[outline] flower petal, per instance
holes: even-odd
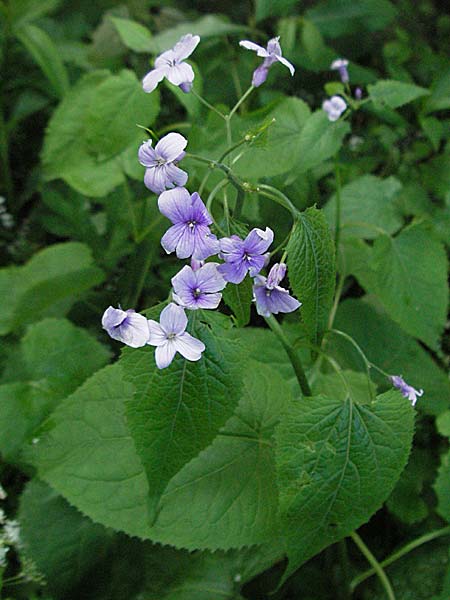
[[[171,132],[159,140],[155,147],[155,151],[158,157],[159,157],[167,162],[172,162],[183,152],[187,145],[187,139],[179,133]]]
[[[178,62],[183,60],[189,57],[195,49],[200,41],[200,36],[196,35],[189,34],[183,36],[177,43],[174,47],[173,50],[175,58]]]
[[[220,247],[220,251],[225,254],[230,256],[230,260],[236,259],[240,259],[243,255],[244,250],[243,249],[244,245],[244,241],[236,235],[231,235],[233,236],[221,238],[219,241]]]
[[[144,183],[148,189],[157,194],[161,193],[165,190],[167,178],[166,175],[166,168],[165,164],[160,166],[147,168],[144,177]]]
[[[192,219],[193,215],[192,206],[188,190],[182,187],[178,187],[169,191],[165,191],[158,197],[158,207],[161,213],[168,218],[175,224],[184,223]]]
[[[194,252],[196,242],[195,229],[185,225],[183,229],[182,233],[178,241],[176,249],[176,253],[177,257],[181,259],[188,258],[192,256]],[[196,256],[195,258],[201,258]]]
[[[267,51],[270,55],[281,56],[282,51],[279,42],[279,36],[274,38],[270,39],[267,45]]]
[[[152,70],[146,74],[142,81],[142,87],[146,93],[151,93],[157,86],[160,81],[168,74],[169,68],[168,66],[161,66],[160,68],[156,68]]]
[[[226,282],[218,270],[218,263],[206,263],[206,264],[195,272],[197,282],[197,286],[205,293],[209,294],[223,290],[226,285]]]
[[[171,163],[166,165],[167,178],[170,183],[172,187],[179,187],[184,186],[187,182],[188,178],[188,174],[184,171],[178,167]]]
[[[198,279],[197,272],[194,272],[190,266],[186,265],[174,276],[171,280],[172,285],[176,294],[183,297],[187,294],[188,296],[192,295],[192,290],[198,287]]]
[[[288,68],[291,74],[291,76],[293,76],[295,72],[295,68],[287,59],[280,55],[278,56],[277,54],[276,58],[279,62]]]
[[[127,312],[121,309],[117,309],[111,306],[109,306],[105,311],[102,318],[102,327],[107,331],[113,327],[116,327],[122,323],[127,317]]]
[[[269,54],[267,50],[261,46],[253,42],[247,40],[243,40],[239,42],[240,46],[253,51],[257,52],[257,55],[264,58],[268,56]]]
[[[262,254],[267,251],[267,250],[272,243],[274,235],[272,230],[267,226],[266,229],[262,230],[258,228],[255,228],[249,233],[244,242],[244,251],[249,254]]]
[[[192,310],[193,308],[198,309],[212,309],[212,310],[216,309],[219,305],[222,297],[222,293],[210,293],[206,294],[203,294],[196,299],[195,300],[195,306],[189,306]]]
[[[186,228],[184,224],[176,224],[168,229],[161,239],[161,244],[167,254],[173,253],[176,249],[180,239],[184,232]]]
[[[188,322],[187,316],[182,308],[173,303],[171,303],[162,310],[160,317],[160,326],[166,334],[180,334],[184,332]]]
[[[167,75],[167,79],[174,85],[178,86],[184,83],[189,83],[193,82],[195,76],[194,72],[192,68],[188,63],[183,62],[170,67]]]
[[[117,328],[120,332],[120,337],[114,339],[118,339],[127,345],[134,348],[142,347],[147,344],[149,337],[148,321],[143,315],[133,312],[134,313],[129,313],[125,321]]]
[[[219,272],[227,282],[233,283],[237,284],[243,281],[247,273],[247,267],[244,260],[240,260],[242,261],[230,262],[219,265],[218,270]]]
[[[256,68],[253,73],[252,80],[252,84],[254,87],[258,87],[262,85],[266,80],[268,75],[269,69],[269,68],[264,65],[264,62],[263,64]]]
[[[164,369],[170,365],[176,353],[176,348],[174,340],[167,340],[165,344],[157,347],[155,353],[155,358],[156,366],[160,369]]]
[[[192,255],[193,258],[199,260],[204,260],[209,257],[218,254],[220,249],[219,242],[214,234],[211,233],[207,227],[199,225],[195,227],[195,243]]]
[[[143,166],[148,167],[154,167],[158,164],[156,155],[155,151],[152,147],[152,140],[148,140],[143,142],[140,147],[138,151],[138,157],[139,161]]]
[[[201,225],[209,225],[213,223],[213,220],[207,210],[205,205],[197,192],[194,192],[191,197],[192,207],[192,218],[197,223]]]
[[[182,356],[188,360],[192,361],[196,361],[200,359],[202,353],[205,349],[205,346],[203,342],[192,336],[186,332],[181,335],[176,337],[174,341],[176,349]]]
[[[160,346],[166,344],[167,340],[167,337],[159,323],[153,320],[148,320],[149,335],[148,344],[155,346]]]

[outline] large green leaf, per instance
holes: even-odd
[[[369,239],[376,238],[382,230],[388,233],[394,233],[399,229],[403,221],[399,210],[394,201],[402,187],[400,181],[394,177],[390,177],[384,180],[372,175],[363,175],[343,187],[341,191],[341,221],[342,233],[346,236],[354,236]],[[330,225],[334,225],[336,217],[336,195],[335,193],[325,207],[325,214]]]
[[[384,105],[390,108],[397,108],[426,95],[430,94],[428,89],[408,83],[392,80],[380,80],[368,86],[369,95],[374,103]]]
[[[287,248],[288,258],[288,273],[290,282],[295,295],[302,303],[300,311],[311,340],[318,345],[327,326],[329,313],[333,300],[335,281],[335,267],[334,246],[328,226],[322,211],[312,207],[300,214]]]
[[[397,391],[391,391],[378,397],[372,405],[358,405],[349,396],[344,402],[322,396],[298,399],[292,403],[276,431],[276,456],[282,525],[289,562],[284,579],[303,563],[324,548],[347,535],[367,521],[389,495],[406,463],[413,438],[414,411],[409,401]]]
[[[67,72],[61,58],[59,51],[48,34],[43,30],[32,24],[23,24],[15,30],[15,34],[31,55],[33,59],[39,66],[48,80],[56,95],[61,98],[66,94],[69,88],[69,81]]]
[[[36,253],[25,265],[8,267],[0,270],[0,297],[8,298],[8,302],[4,304],[0,319],[0,336],[19,329],[31,322],[38,320],[44,316],[60,316],[65,314],[76,300],[87,290],[100,283],[103,279],[103,272],[93,264],[91,252],[86,245],[74,242],[68,242],[50,246]]]
[[[136,141],[136,124],[152,125],[159,111],[159,93],[145,94],[140,83],[133,72],[129,70],[123,70],[118,74],[110,77],[96,87],[91,99],[90,105],[85,118],[86,141],[91,150],[101,155],[102,160],[109,158],[125,150]],[[135,158],[137,162],[137,148]]]
[[[139,23],[132,20],[116,17],[110,17],[110,19],[116,28],[122,41],[127,47],[136,52],[140,52],[149,53],[153,51],[153,45],[152,34],[146,27]]]
[[[401,374],[407,382],[415,387],[424,389],[424,395],[418,402],[417,407],[429,414],[440,414],[450,406],[450,384],[446,375],[437,365],[419,343],[403,332],[401,328],[384,314],[379,312],[365,300],[349,299],[340,304],[335,321],[335,327],[353,337],[363,350],[369,360],[389,374]],[[364,370],[361,358],[346,340],[333,335],[329,347],[341,366],[356,370]],[[371,376],[385,389],[390,383],[372,368]]]
[[[145,473],[125,421],[124,404],[132,399],[133,386],[123,381],[121,367],[117,364],[99,371],[55,410],[39,434],[39,441],[27,447],[27,458],[36,465],[40,476],[80,510],[97,522],[132,535],[190,549],[212,547],[235,547],[267,539],[273,527],[276,516],[277,496],[271,442],[271,435],[289,396],[289,388],[275,370],[251,363],[245,380],[243,394],[237,411],[210,446],[174,476],[161,500],[159,518],[151,528],[148,507],[149,489]]]
[[[399,324],[406,332],[423,341],[431,348],[436,349],[446,321],[448,298],[447,275],[447,260],[444,246],[435,238],[428,225],[414,224],[393,238],[387,235],[382,235],[376,239],[371,256],[370,263],[356,273],[357,277],[368,292],[377,295],[390,317]]]
[[[196,322],[192,334],[205,343],[206,348],[200,361],[190,362],[178,355],[169,368],[162,370],[157,369],[154,360],[154,349],[148,346],[140,349],[125,350],[120,361],[126,380],[131,382],[135,388],[133,400],[127,402],[127,417],[129,428],[146,471],[151,495],[149,499],[149,510],[153,519],[161,496],[171,478],[190,460],[211,443],[220,428],[233,413],[240,396],[242,384],[242,357],[239,344],[224,337],[221,327],[212,327]]]

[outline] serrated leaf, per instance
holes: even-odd
[[[103,280],[103,272],[94,265],[90,249],[84,244],[73,242],[68,242],[50,246],[36,253],[25,265],[8,267],[0,270],[0,296],[9,299],[3,308],[0,318],[0,335],[4,335],[14,330],[18,330],[31,322],[38,320],[44,316],[64,315],[72,305],[85,291],[98,284]]]
[[[276,456],[282,525],[289,562],[283,581],[299,566],[322,549],[344,537],[367,521],[389,495],[407,461],[413,436],[414,411],[409,401],[398,392],[391,391],[378,397],[372,405],[358,405],[349,397],[345,402],[321,396],[297,399],[291,405],[276,431]]]
[[[364,175],[343,186],[341,193],[341,220],[342,234],[346,236],[353,236],[368,239],[376,238],[383,229],[388,233],[395,233],[401,226],[403,221],[395,200],[402,188],[400,181],[394,177],[384,179],[371,175]],[[336,193],[330,199],[325,208],[325,214],[331,227],[335,222],[336,214]]]
[[[390,317],[399,324],[406,332],[423,341],[432,349],[437,349],[440,337],[445,326],[448,301],[447,274],[447,260],[444,247],[434,236],[427,226],[419,224],[407,228],[394,238],[386,235],[379,236],[375,241],[368,269],[356,274],[367,292],[377,295]]]
[[[61,98],[66,94],[69,88],[69,81],[67,72],[63,63],[59,52],[52,40],[46,32],[33,24],[25,24],[15,29],[15,35],[25,47],[31,55],[33,59],[39,66],[48,80],[56,95]]]
[[[318,345],[327,326],[329,312],[332,306],[335,283],[335,267],[334,244],[323,213],[324,212],[312,207],[299,215],[296,225],[287,247],[288,261],[287,259],[289,280],[295,295],[302,302],[301,313],[302,318],[312,342]]]
[[[319,395],[338,399],[344,402],[349,393],[355,402],[362,404],[368,404],[376,397],[376,387],[370,379],[368,379],[367,374],[344,369],[339,373],[335,372],[327,373],[320,373],[311,385],[312,392],[314,396]]]
[[[401,374],[408,383],[418,389],[423,388],[425,393],[417,405],[418,409],[427,413],[437,415],[446,410],[450,404],[450,384],[446,375],[437,365],[421,345],[408,335],[386,315],[378,311],[367,302],[359,299],[347,299],[339,305],[334,326],[352,336],[362,349],[369,360],[380,368],[392,375]],[[330,350],[342,367],[357,370],[364,370],[361,359],[349,343],[336,335],[330,341]],[[371,375],[378,384],[385,387],[390,385],[386,378],[372,369]]]
[[[430,91],[425,88],[408,83],[392,80],[380,80],[368,86],[369,95],[373,102],[380,105],[384,105],[390,108],[395,109],[426,95],[430,95]]]
[[[139,23],[132,20],[111,16],[110,19],[116,28],[122,41],[127,47],[136,52],[152,53],[153,49],[153,41],[151,32],[146,27]]]
[[[148,346],[143,348],[124,351],[120,361],[125,379],[134,385],[135,391],[133,399],[126,404],[127,421],[139,455],[146,471],[151,495],[149,499],[149,510],[152,520],[156,515],[156,510],[162,494],[171,478],[190,460],[211,443],[218,431],[232,414],[239,400],[242,383],[242,359],[239,343],[223,338],[220,328],[207,326],[196,321],[191,333],[207,346],[201,359],[196,362],[191,362],[178,355],[168,369],[158,370],[154,361],[154,349]]]
[[[85,115],[85,133],[87,144],[92,151],[100,154],[103,161],[125,150],[132,144],[136,142],[137,133],[135,124],[152,125],[159,111],[159,93],[156,91],[151,94],[145,94],[140,83],[133,72],[129,70],[122,70],[119,74],[111,76],[97,86],[91,97],[90,105]]]
[[[233,311],[238,327],[244,327],[249,323],[250,319],[251,305],[253,296],[251,278],[246,278],[241,284],[235,285],[228,285],[223,291],[223,301]]]

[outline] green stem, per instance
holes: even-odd
[[[271,186],[263,184],[259,184],[254,188],[249,188],[248,191],[258,193],[273,200],[291,212],[292,216],[295,218],[298,216],[299,212],[286,195]]]
[[[164,127],[160,130],[159,131],[159,135],[161,136],[168,132],[171,132],[175,130],[175,129],[179,130],[180,129],[188,129],[192,127],[192,124],[188,122],[182,121],[183,122],[178,122],[170,124]]]
[[[379,564],[382,568],[386,567],[418,547],[428,542],[443,536],[450,535],[450,526],[445,527],[423,535],[410,542],[395,552]],[[364,581],[376,573],[375,569],[371,568],[357,576],[351,581],[350,586],[351,592]]]
[[[191,92],[201,103],[209,109],[216,113],[218,115],[223,119],[225,120],[228,118],[224,114],[212,105],[199,94],[196,92],[195,88],[191,88]]]
[[[285,335],[280,325],[272,314],[270,317],[263,317],[270,328],[280,341],[284,348],[290,360],[297,378],[301,391],[304,396],[311,396],[312,394],[307,378],[300,359],[296,350],[291,344]]]
[[[126,180],[125,180],[123,184],[124,193],[130,217],[132,227],[133,237],[134,242],[137,243],[139,236],[136,219],[134,208],[130,193],[129,187]]]
[[[371,564],[374,571],[377,575],[386,593],[387,598],[390,600],[396,600],[392,587],[388,578],[381,565],[377,560],[363,541],[356,532],[352,532],[350,536],[358,547],[369,563]]]
[[[231,120],[232,117],[241,105],[248,97],[253,91],[255,88],[254,86],[250,86],[243,95],[238,101],[232,109],[228,115],[228,119]]]
[[[336,194],[336,203],[335,226],[335,241],[336,255],[338,255],[339,249],[340,238],[341,220],[341,182],[340,169],[338,161],[336,159],[335,166]]]

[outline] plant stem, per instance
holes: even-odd
[[[428,542],[443,536],[450,535],[450,526],[448,526],[423,535],[410,542],[395,552],[379,564],[382,568],[386,567],[418,547]],[[355,588],[368,578],[375,574],[376,572],[375,568],[371,568],[357,576],[351,581],[350,586],[351,591],[353,592]]]
[[[218,115],[223,119],[226,120],[227,117],[220,111],[201,96],[195,89],[196,88],[192,88],[190,93],[191,93],[205,106],[209,109],[216,113]]]
[[[247,191],[258,193],[273,200],[285,208],[290,211],[294,218],[298,217],[299,212],[286,195],[271,186],[263,184],[258,184],[255,188],[251,188]]]
[[[339,249],[340,238],[341,220],[341,182],[340,167],[338,162],[336,158],[335,165],[336,194],[336,203],[335,226],[335,247],[336,255],[338,255]]]
[[[231,110],[229,114],[228,113],[228,118],[230,121],[232,117],[241,105],[247,98],[252,92],[255,89],[253,85],[251,85],[242,96]]]
[[[289,357],[298,381],[301,391],[304,396],[311,396],[312,394],[307,378],[300,359],[296,350],[291,344],[285,335],[280,325],[273,315],[268,316],[270,317],[264,317],[267,324],[280,341]]]
[[[388,578],[382,567],[375,557],[371,552],[357,533],[353,531],[350,536],[358,547],[369,563],[371,564],[374,571],[377,575],[386,593],[387,598],[390,600],[396,600],[392,587]]]

